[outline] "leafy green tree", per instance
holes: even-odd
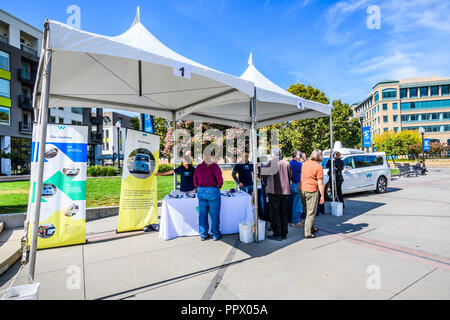
[[[132,129],[137,130],[139,131],[141,127],[140,126],[140,121],[138,117],[134,117],[130,119],[130,124],[132,128]]]
[[[329,117],[320,117],[322,118],[300,120],[296,120],[274,125],[268,129],[279,129],[280,144],[284,156],[289,156],[293,150],[298,149],[308,155],[315,149],[325,150],[330,148],[330,124]],[[332,111],[333,125],[334,141],[341,141],[345,147],[354,147],[358,145],[361,139],[360,132],[361,128],[358,119],[349,120],[352,115],[352,109],[348,104],[344,104],[339,100],[333,100],[334,111]],[[330,101],[323,92],[309,85],[306,87],[302,84],[297,83],[289,87],[288,91],[303,98],[325,104],[329,104]]]
[[[410,154],[408,153],[412,152],[417,153],[416,145],[420,142],[420,134],[416,131],[406,130],[397,133],[393,131],[388,131],[374,137],[374,144],[377,150],[385,152],[388,155],[394,156]]]

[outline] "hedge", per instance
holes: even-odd
[[[92,177],[105,176],[116,176],[117,174],[117,169],[114,167],[106,167],[100,166],[96,165],[98,166],[92,166],[87,169],[87,175]]]

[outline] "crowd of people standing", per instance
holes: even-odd
[[[322,162],[323,154],[321,150],[314,150],[308,160],[305,154],[298,150],[292,151],[292,160],[288,162],[284,160],[280,149],[276,148],[272,150],[273,159],[264,165],[258,164],[258,176],[261,180],[263,199],[262,204],[269,214],[270,226],[269,230],[274,232],[267,238],[279,241],[287,239],[289,224],[293,227],[304,228],[304,235],[306,239],[315,238],[319,228],[314,225],[316,214],[323,214],[324,208],[325,192]],[[184,193],[197,193],[199,205],[199,231],[202,242],[210,238],[208,214],[211,218],[211,231],[213,240],[220,240],[222,236],[220,229],[221,190],[223,183],[222,172],[218,164],[208,157],[194,169],[190,157],[183,157],[182,166],[163,175],[177,173],[181,176],[180,191]],[[249,154],[245,153],[243,161],[235,165],[232,172],[232,176],[240,190],[244,191],[251,195],[255,192],[253,185],[253,164],[249,162]],[[337,196],[340,202],[344,202],[341,187],[343,180],[342,175],[343,163],[340,159],[340,153],[336,152],[333,158],[336,177]],[[331,168],[329,160],[326,168]],[[330,169],[327,174],[332,174]]]

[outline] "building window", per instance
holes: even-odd
[[[417,98],[418,94],[418,89],[416,88],[410,88],[409,91],[409,97],[412,98]]]
[[[390,89],[386,89],[382,90],[382,99],[384,100],[395,99],[397,96],[397,89],[389,88]]]
[[[398,115],[394,115],[393,118],[393,122],[397,122],[398,120]]]
[[[388,105],[387,104],[383,104],[383,111],[387,111],[388,109]]]
[[[383,122],[386,123],[388,122],[388,116],[383,116]]]
[[[58,120],[59,124],[64,124],[64,119],[63,118],[59,118],[59,122]]]
[[[401,89],[400,90],[400,98],[402,99],[407,98],[407,89],[405,88]]]
[[[450,93],[450,85],[444,85],[442,86],[441,87],[441,94],[444,95],[449,95]]]
[[[398,108],[398,104],[397,103],[393,103],[393,110],[397,110]]]
[[[383,131],[383,132],[387,132],[388,130],[388,128],[384,128]]]
[[[374,95],[374,101],[375,103],[379,101],[379,93],[377,90]]]
[[[0,78],[0,97],[4,97],[10,99],[10,81],[5,79]]]
[[[0,105],[0,125],[10,125],[10,108],[2,107]]]
[[[62,107],[58,107],[58,110],[64,111],[64,108]]]
[[[71,120],[71,124],[74,125],[81,125],[83,124],[79,121],[73,120]]]
[[[433,96],[438,96],[439,94],[439,87],[437,86],[434,86],[430,87],[430,95]]]
[[[423,109],[444,108],[449,108],[450,106],[450,100],[434,100],[432,101],[423,101],[413,102],[401,103],[400,108],[402,109],[400,110],[417,109]]]
[[[50,123],[56,123],[56,117],[54,116],[50,116]]]
[[[72,113],[82,115],[82,108],[78,108],[72,107],[71,110]]]
[[[398,132],[398,127],[395,127],[393,128],[396,133]]]
[[[421,87],[420,90],[420,97],[428,97],[428,87]]]
[[[10,71],[9,54],[3,51],[0,51],[0,68],[7,71]]]

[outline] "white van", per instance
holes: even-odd
[[[344,180],[342,187],[343,194],[347,194],[365,191],[374,191],[377,193],[385,193],[391,180],[391,172],[384,152],[367,153],[360,150],[344,148],[337,148],[333,151],[339,151],[344,164],[344,169],[342,173]],[[321,163],[324,169],[324,176],[325,192],[329,201],[331,198],[331,190],[329,181],[328,170],[329,170],[326,165],[330,157],[330,150],[326,150],[324,153],[324,161]]]

